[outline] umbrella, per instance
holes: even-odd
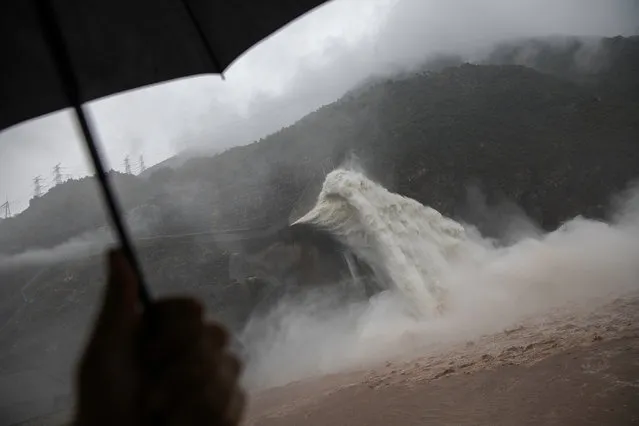
[[[101,158],[92,123],[82,105],[87,102],[117,93],[182,77],[208,73],[221,74],[245,51],[291,21],[320,5],[327,0],[9,0],[0,5],[0,56],[3,62],[0,73],[0,131],[26,120],[69,107],[73,108],[96,172],[111,219],[121,245],[140,280],[140,300],[145,305],[150,302],[150,296],[143,280],[141,270]]]

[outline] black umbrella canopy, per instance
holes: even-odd
[[[77,80],[79,99],[82,103],[127,90],[182,77],[210,73],[221,73],[237,58],[252,46],[293,20],[321,4],[327,0],[5,0],[0,8],[0,58],[2,62],[0,82],[0,130],[29,119],[72,106],[66,95],[49,46],[48,34],[43,27],[38,11],[39,2],[47,2],[57,22]]]
[[[5,0],[0,8],[0,131],[24,121],[73,106],[99,179],[108,210],[122,246],[141,281],[140,298],[147,305],[150,299],[117,202],[102,163],[90,121],[82,107],[84,103],[120,92],[187,76],[222,73],[231,63],[252,46],[290,22],[321,4],[327,0]]]

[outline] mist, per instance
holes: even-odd
[[[71,260],[85,258],[104,253],[108,249],[115,246],[116,240],[112,229],[106,225],[97,229],[80,234],[52,247],[31,249],[15,254],[0,254],[0,270],[19,267],[38,267]],[[154,236],[160,220],[160,214],[158,206],[142,206],[128,212],[124,217],[129,231],[134,238],[142,239]],[[197,217],[193,214],[188,217],[194,221]]]
[[[251,389],[260,389],[310,377],[371,367],[381,362],[419,355],[443,346],[473,341],[487,334],[498,333],[523,321],[539,319],[556,310],[569,312],[576,307],[590,311],[616,298],[638,291],[639,261],[639,189],[635,186],[614,198],[613,220],[606,222],[576,217],[550,233],[531,232],[530,223],[524,216],[518,221],[506,221],[505,240],[485,238],[472,226],[466,225],[467,239],[463,244],[462,255],[452,256],[439,266],[446,270],[439,277],[439,285],[446,290],[444,309],[439,316],[414,315],[413,301],[398,289],[390,287],[367,301],[344,303],[340,294],[316,288],[301,297],[283,300],[269,312],[252,317],[243,333],[250,359],[244,382]],[[402,216],[406,220],[421,220],[414,217]],[[365,240],[374,245],[374,236]],[[422,262],[429,263],[432,259],[422,258]],[[392,210],[407,210],[388,206]],[[412,249],[403,252],[408,257]]]
[[[52,248],[28,250],[14,255],[0,255],[0,270],[7,268],[22,267],[44,266],[50,264],[80,258],[86,257],[102,253],[110,246],[114,244],[114,240],[111,232],[105,229],[101,230],[88,232],[73,238]]]

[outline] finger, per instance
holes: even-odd
[[[213,342],[208,333],[203,333],[199,340],[199,345],[191,346],[178,357],[163,365],[158,366],[152,371],[148,370],[145,383],[147,389],[145,406],[148,413],[166,411],[167,404],[174,405],[183,400],[194,400],[210,396],[209,389],[216,390],[217,399],[209,402],[220,411],[227,404],[230,397],[230,392],[237,387],[241,370],[241,365],[238,359],[232,355],[222,350],[212,348]],[[143,361],[142,365],[148,366],[148,361]]]
[[[190,357],[185,357],[168,364],[163,368],[158,368],[152,373],[147,375],[144,384],[146,390],[143,395],[143,404],[147,413],[159,413],[166,412],[167,407],[179,405],[184,400],[191,400],[198,397],[208,385],[210,381],[214,381],[216,376],[214,364]]]
[[[237,389],[233,394],[231,399],[226,409],[224,419],[224,425],[239,425],[242,420],[243,415],[246,404],[246,396],[243,391]]]
[[[162,368],[168,363],[175,362],[180,357],[194,350],[194,347],[198,345],[205,328],[203,321],[203,308],[198,302],[190,298],[172,298],[155,302],[145,313],[143,339],[143,357],[147,363],[148,367],[155,369]]]
[[[197,398],[185,399],[177,404],[172,404],[166,412],[155,418],[161,418],[166,421],[165,425],[175,426],[190,425],[210,425],[229,426],[238,425],[242,415],[245,397],[241,391],[235,389],[230,392],[231,398],[234,402],[234,406],[228,405],[221,410],[214,404],[211,404],[210,399],[205,397],[206,393],[200,394]]]
[[[121,250],[111,250],[108,255],[108,278],[107,285],[98,319],[96,330],[96,334],[102,336],[117,336],[120,334],[130,332],[136,322],[139,315],[137,300],[137,290],[138,282],[129,261]]]
[[[208,336],[210,344],[213,349],[221,349],[227,346],[230,338],[228,333],[225,328],[215,322],[210,324],[206,325],[206,332]]]
[[[220,347],[221,338],[225,338],[225,334],[219,334],[220,327],[204,327],[200,335],[178,345],[169,346],[173,343],[161,344],[167,342],[166,337],[154,345],[148,345],[143,353],[142,365],[145,371],[146,383],[151,386],[170,390],[182,388],[190,388],[209,383],[216,383],[220,386],[230,386],[237,382],[242,370],[242,365],[237,357]]]
[[[156,413],[149,417],[160,418],[167,420],[166,425],[205,424],[225,426],[237,425],[241,419],[243,411],[245,407],[245,395],[238,387],[221,389],[213,387],[203,388],[200,392],[190,394],[188,398],[183,398],[166,406],[165,410],[162,414]]]
[[[238,379],[242,371],[242,364],[236,356],[227,352],[221,352],[217,358],[216,373],[218,382],[223,385],[228,386],[238,381]]]
[[[220,390],[212,389],[206,394],[202,394],[202,398],[194,400],[193,406],[198,414],[198,418],[208,418],[210,423],[226,426],[239,425],[242,417],[246,402],[245,394],[238,387],[227,390],[224,396],[225,404],[216,406],[215,402],[220,400]],[[215,422],[210,421],[215,420]]]
[[[148,315],[153,317],[153,321],[158,325],[163,325],[175,322],[203,322],[203,318],[204,310],[202,305],[195,299],[188,297],[174,297],[159,300],[151,305]]]

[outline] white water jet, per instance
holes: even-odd
[[[462,225],[442,215],[434,209],[427,207],[412,199],[393,193],[368,179],[361,173],[349,170],[339,169],[328,174],[314,208],[295,223],[310,224],[328,230],[360,258],[372,267],[381,282],[405,295],[419,310],[422,315],[430,315],[443,311],[447,290],[442,283],[442,278],[447,273],[451,263],[461,250],[472,245]]]

